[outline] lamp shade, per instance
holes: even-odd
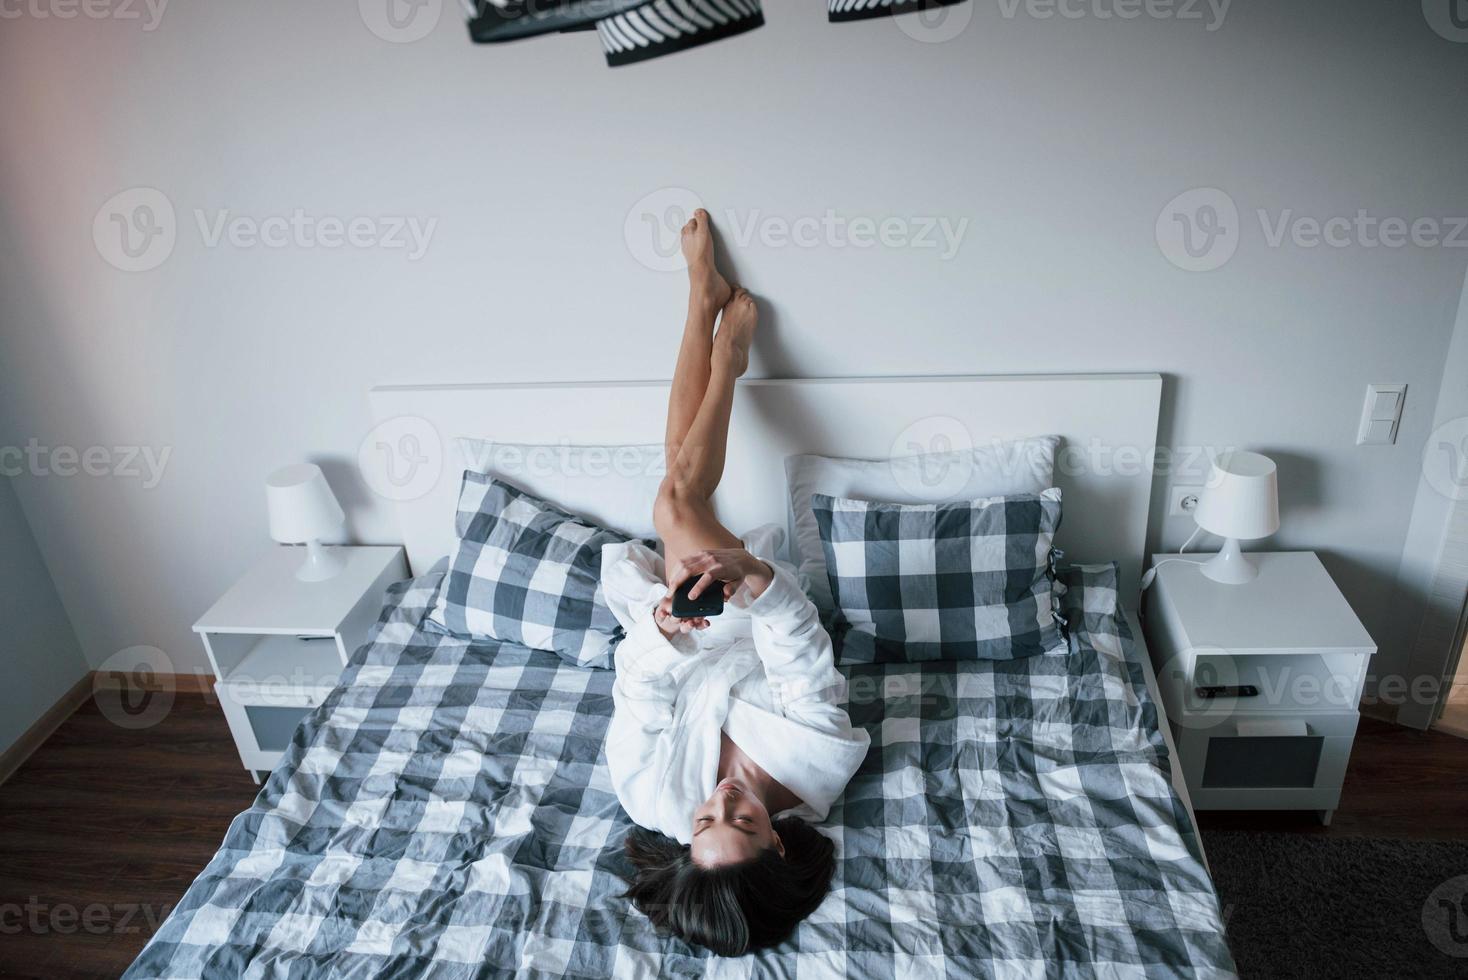
[[[1194,516],[1199,528],[1221,537],[1242,540],[1261,538],[1274,533],[1279,527],[1277,468],[1272,460],[1258,453],[1238,451],[1221,453],[1214,461],[1209,480],[1202,492]]]
[[[342,524],[345,515],[318,465],[311,464],[296,464],[276,470],[268,478],[266,488],[271,538],[280,543],[296,544],[317,540],[329,534]]]

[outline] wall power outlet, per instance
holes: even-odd
[[[1170,490],[1168,517],[1191,516],[1195,510],[1203,488],[1199,486],[1172,486]]]

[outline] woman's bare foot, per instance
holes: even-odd
[[[715,364],[724,364],[737,378],[747,370],[750,350],[758,320],[758,309],[753,297],[743,287],[736,287],[723,309],[717,332],[714,339],[713,358]]]
[[[717,310],[728,303],[731,295],[731,287],[716,268],[710,214],[700,207],[681,230],[681,248],[688,266],[690,281],[690,302],[703,306],[710,310]]]

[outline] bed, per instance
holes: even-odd
[[[874,747],[822,829],[837,843],[838,870],[831,896],[785,945],[749,956],[723,960],[656,933],[621,894],[622,839],[632,827],[611,790],[601,744],[611,712],[612,671],[575,668],[549,653],[453,637],[425,620],[443,573],[433,567],[452,544],[451,506],[433,490],[397,504],[416,578],[392,587],[369,643],[355,654],[338,687],[298,730],[281,764],[127,974],[132,977],[829,976],[1234,976],[1221,916],[1186,800],[1174,787],[1164,720],[1144,652],[1124,605],[1140,568],[1151,474],[1114,466],[1066,468],[1073,498],[1095,501],[1068,542],[1067,649],[1021,660],[847,666],[851,719],[871,732]],[[852,454],[885,452],[912,419],[956,418],[982,433],[1059,431],[1071,443],[1149,448],[1155,441],[1159,379],[1153,376],[1028,379],[911,379],[897,382],[769,383],[741,386],[740,419],[777,425],[776,447],[731,443],[731,475],[753,454],[823,447]],[[595,423],[568,428],[567,392],[537,387],[390,389],[373,397],[378,418],[427,420],[440,435],[482,434],[485,419],[513,419],[520,441],[553,441],[556,428],[587,443],[643,439],[666,389],[619,385]],[[836,423],[867,425],[856,441],[830,446]],[[741,492],[758,493],[768,473],[746,466]],[[1016,397],[1032,400],[1021,420]]]

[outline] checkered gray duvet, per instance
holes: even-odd
[[[1109,569],[1069,578],[1070,650],[1019,660],[849,666],[851,719],[872,732],[872,750],[823,829],[837,841],[839,865],[832,895],[783,947],[724,961],[654,932],[620,895],[621,841],[630,825],[615,799],[600,752],[612,706],[612,672],[575,668],[550,655],[510,645],[474,645],[418,626],[433,603],[436,576],[394,586],[371,643],[358,652],[337,689],[301,727],[280,766],[128,973],[128,977],[350,977],[629,976],[914,977],[1233,976],[1216,895],[1200,862],[1193,828],[1169,784],[1167,756],[1134,647],[1117,617]]]

